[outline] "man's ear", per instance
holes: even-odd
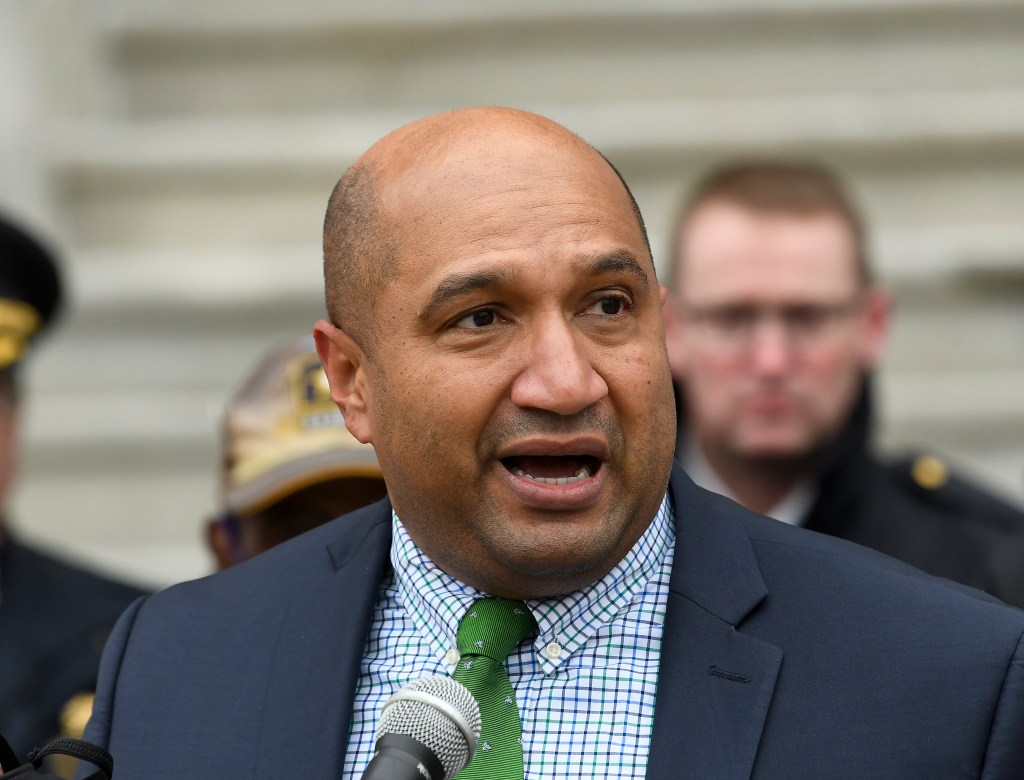
[[[870,370],[875,368],[879,363],[888,339],[893,302],[890,295],[879,287],[874,287],[867,290],[863,315],[861,350],[861,359],[866,369]]]
[[[340,409],[348,429],[356,439],[363,443],[372,443],[372,428],[369,412],[370,389],[367,375],[368,365],[362,349],[349,335],[326,320],[319,320],[314,327],[314,335],[317,351],[329,382],[332,399]]]

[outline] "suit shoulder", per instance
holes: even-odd
[[[909,574],[927,575],[909,564],[867,547],[841,538],[784,523],[740,508],[743,512],[741,519],[755,549],[770,551],[775,547],[781,550],[790,548],[812,557],[820,556],[835,557],[841,565],[879,567]]]
[[[349,557],[366,548],[367,543],[379,552],[381,547],[374,545],[373,534],[390,535],[390,507],[384,501],[370,506],[345,515],[287,541],[237,566],[199,579],[173,585],[148,599],[143,611],[148,613],[155,609],[180,609],[197,614],[219,614],[222,609],[237,609],[239,604],[247,602],[268,606],[286,602],[302,593],[318,580],[329,575]]]
[[[910,575],[929,576],[915,567],[872,549],[844,539],[788,524],[749,510],[731,499],[698,487],[695,489],[705,496],[706,506],[712,510],[714,522],[738,522],[752,545],[759,560],[766,558],[797,556],[807,561],[836,559],[839,566],[876,567]]]
[[[750,513],[743,520],[769,590],[778,599],[784,594],[796,594],[796,602],[824,609],[874,608],[887,612],[904,614],[911,622],[944,612],[941,622],[968,619],[1003,627],[1018,638],[1024,631],[1024,612],[1006,606],[1003,602],[983,591],[940,577],[933,576],[909,564],[853,542],[792,526]]]
[[[979,590],[931,575],[895,558],[846,540],[795,527],[749,511],[733,501],[680,481],[676,486],[677,507],[680,499],[691,506],[684,542],[703,551],[683,555],[699,573],[699,580],[685,574],[687,581],[678,583],[680,591],[715,614],[724,615],[723,599],[700,590],[715,573],[701,560],[711,553],[728,556],[719,565],[743,566],[732,575],[748,593],[762,593],[758,608],[743,618],[745,625],[769,626],[769,634],[785,627],[801,626],[801,634],[814,635],[824,625],[854,643],[870,638],[881,643],[904,628],[920,636],[954,636],[966,644],[1001,652],[1018,644],[1024,631],[1024,613]],[[775,637],[786,644],[789,631]]]

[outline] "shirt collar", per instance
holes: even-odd
[[[443,658],[449,649],[455,647],[455,637],[459,623],[471,604],[485,594],[457,580],[437,567],[416,545],[393,509],[392,514],[393,532],[391,554],[399,600],[422,637],[428,641],[431,650],[439,660]]]
[[[533,643],[545,673],[553,672],[605,626],[628,607],[673,550],[675,539],[674,511],[666,493],[652,523],[621,561],[603,578],[584,589],[555,599],[526,601],[538,623],[538,635]],[[400,600],[420,634],[429,642],[432,651],[440,661],[454,645],[458,625],[471,604],[486,594],[457,580],[441,570],[415,545],[398,516],[392,512],[393,534],[391,558]],[[551,652],[542,652],[552,643],[559,645],[562,651],[555,658]]]

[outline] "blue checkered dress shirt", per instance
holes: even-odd
[[[532,644],[522,644],[509,655],[507,666],[522,718],[526,780],[589,780],[606,777],[642,779],[645,774],[654,712],[662,634],[675,541],[674,512],[666,495],[653,523],[619,564],[602,579],[585,589],[558,599],[528,602],[540,630]],[[394,572],[381,584],[354,700],[354,709],[343,778],[359,778],[372,757],[379,711],[388,696],[419,677],[451,673],[459,656],[454,644],[458,625],[468,608],[482,593],[442,572],[415,545],[395,515],[391,558]]]

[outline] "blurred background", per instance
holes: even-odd
[[[576,131],[610,157],[629,181],[644,212],[660,268],[668,255],[668,233],[682,192],[705,167],[733,155],[780,154],[823,159],[846,176],[867,215],[878,273],[898,299],[896,330],[880,380],[881,444],[891,452],[914,444],[932,449],[996,492],[1021,504],[1024,493],[1024,1],[1002,0],[520,0],[516,2],[337,0],[30,0],[0,3],[0,207],[25,220],[60,249],[72,300],[27,367],[25,455],[11,519],[23,536],[142,584],[157,586],[207,573],[213,566],[201,543],[201,521],[216,505],[219,415],[229,394],[265,349],[307,332],[322,312],[319,231],[328,192],[354,158],[387,131],[428,113],[469,105],[502,104],[538,111]]]

